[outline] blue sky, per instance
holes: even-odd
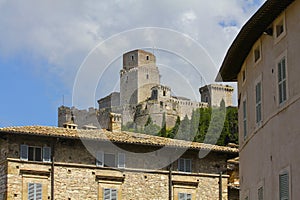
[[[220,0],[204,1],[200,0],[178,1],[136,1],[132,0],[126,1],[82,1],[70,0],[60,1],[56,0],[42,1],[29,0],[25,2],[14,0],[0,0],[0,70],[1,74],[0,83],[1,98],[0,103],[0,127],[24,125],[44,125],[57,126],[57,108],[63,103],[63,95],[65,105],[72,106],[73,86],[77,76],[86,58],[93,59],[87,55],[101,43],[107,57],[113,57],[104,77],[97,82],[97,89],[93,95],[94,104],[89,102],[78,107],[86,108],[90,106],[96,106],[96,100],[106,95],[109,91],[118,89],[118,72],[121,67],[121,54],[114,51],[115,46],[119,45],[121,50],[133,47],[142,47],[144,38],[138,35],[129,41],[123,38],[122,43],[116,43],[114,47],[104,45],[108,39],[117,35],[122,36],[122,32],[137,28],[150,27],[156,27],[173,30],[191,38],[193,42],[199,44],[206,55],[210,57],[216,68],[218,69],[229,46],[246,20],[263,4],[264,0]],[[175,94],[181,96],[189,95],[177,90],[182,84],[168,78],[168,69],[179,69],[183,66],[188,67],[188,63],[183,61],[179,55],[164,53],[157,48],[156,52],[163,76],[163,81],[174,89]],[[201,85],[198,77],[192,77],[190,72],[185,74],[186,80],[197,88]],[[180,49],[182,45],[176,40],[171,48]],[[94,59],[95,64],[101,69],[103,60]],[[89,82],[92,74],[86,76],[84,82]],[[84,91],[80,91],[81,97],[85,98]]]

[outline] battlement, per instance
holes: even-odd
[[[154,67],[156,62],[156,58],[152,53],[142,50],[138,49],[140,50],[134,50],[123,54],[123,70],[129,70],[133,68],[145,65],[154,65]]]
[[[232,96],[234,88],[228,85],[214,84],[209,84],[211,85],[206,85],[198,89],[201,95],[201,100],[202,102],[206,102],[210,105],[208,106],[220,106],[221,101],[224,100],[225,104],[226,107],[231,106],[232,106]]]

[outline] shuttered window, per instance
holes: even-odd
[[[261,82],[260,82],[256,84],[256,123],[260,124],[259,123],[261,122],[262,118],[261,108],[262,104],[262,100],[261,95],[262,97],[261,93],[262,93],[261,87],[262,89],[261,84]]]
[[[188,193],[178,193],[178,200],[191,200],[192,199],[192,195]]]
[[[100,167],[112,167],[125,168],[125,164],[126,158],[124,153],[118,153],[117,156],[115,154],[111,153],[105,153],[102,151],[98,151],[96,154],[96,165]],[[117,166],[116,163],[116,158],[117,160]]]
[[[123,153],[119,153],[118,156],[118,168],[125,168],[125,154]]]
[[[287,98],[287,86],[286,81],[287,83],[286,76],[286,61],[285,57],[281,59],[278,64],[278,90],[279,100],[279,104],[283,103]]]
[[[258,190],[258,200],[263,200],[263,187],[260,187]]]
[[[50,162],[51,160],[51,149],[50,147],[46,147],[30,146],[22,144],[21,146],[20,144],[20,158],[21,160],[38,161]]]
[[[38,183],[28,183],[28,200],[42,200],[42,184]]]
[[[180,158],[178,161],[178,171],[187,172],[191,172],[192,170],[191,171],[192,165],[192,161],[193,160],[189,159]]]
[[[284,173],[279,175],[279,184],[280,200],[289,200],[289,176],[288,172],[286,172]]]
[[[244,100],[243,103],[243,127],[244,139],[246,139],[247,135],[247,109],[246,105],[247,107],[246,100]]]
[[[103,200],[117,200],[117,189],[105,188],[103,190]]]

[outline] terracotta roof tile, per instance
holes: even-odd
[[[88,130],[78,129],[76,130],[57,127],[43,126],[21,126],[17,127],[8,127],[0,128],[0,134],[6,133],[9,134],[15,134],[36,135],[54,137],[70,138],[79,139],[84,139],[101,140],[105,141],[110,140],[111,142],[133,144],[138,144],[154,146],[166,146],[184,148],[207,150],[215,151],[220,152],[234,153],[238,153],[238,149],[236,148],[227,147],[208,144],[193,142],[167,138],[149,135],[137,133],[127,132],[112,132],[105,130]]]

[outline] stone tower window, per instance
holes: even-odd
[[[132,55],[131,58],[132,61],[134,61],[134,55]]]
[[[163,91],[163,96],[166,96],[166,91]]]
[[[146,77],[146,79],[149,79],[149,74],[147,74]]]
[[[149,56],[147,54],[146,59],[147,60],[149,60]]]

